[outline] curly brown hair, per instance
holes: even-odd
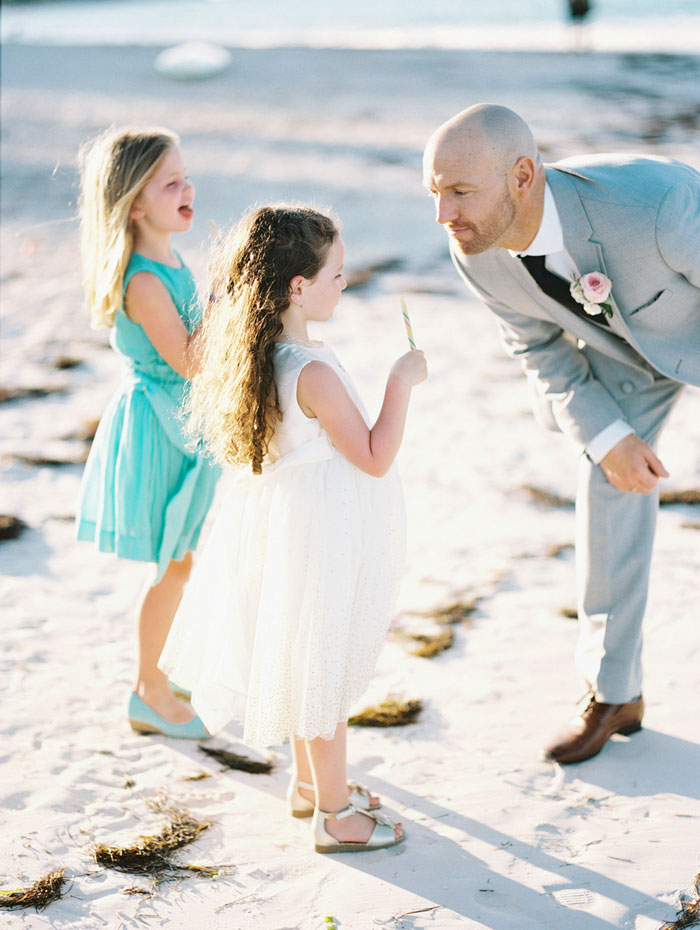
[[[312,281],[324,265],[329,249],[340,232],[331,217],[310,207],[277,204],[254,209],[233,229],[215,250],[210,267],[210,297],[195,343],[199,368],[190,385],[185,411],[189,418],[188,429],[193,436],[204,441],[217,461],[251,466],[253,473],[260,474],[274,427],[281,417],[274,377],[273,358],[275,342],[284,329],[279,314],[290,306],[290,280],[298,274]]]

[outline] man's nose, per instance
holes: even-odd
[[[435,200],[436,218],[436,222],[440,224],[444,224],[448,223],[455,218],[456,214],[454,207],[449,198],[444,195],[437,194]]]

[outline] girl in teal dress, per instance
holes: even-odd
[[[196,739],[209,735],[201,721],[175,693],[156,664],[191,570],[192,555],[215,490],[219,470],[187,446],[179,416],[186,381],[194,371],[190,342],[202,316],[192,275],[171,245],[171,233],[188,231],[192,226],[194,193],[175,135],[166,130],[109,130],[81,150],[81,224],[84,283],[93,326],[111,326],[111,345],[124,360],[125,374],[101,421],[84,471],[77,520],[77,538],[94,542],[100,550],[156,565],[138,604],[138,677],[127,711],[133,730]]]

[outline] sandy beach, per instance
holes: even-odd
[[[640,734],[613,738],[598,757],[561,768],[538,761],[538,750],[570,715],[583,692],[572,663],[576,633],[573,561],[575,456],[565,439],[536,427],[519,367],[502,352],[493,318],[460,284],[419,178],[422,147],[435,126],[469,104],[485,99],[513,107],[529,121],[548,160],[598,150],[672,156],[700,168],[699,55],[438,50],[232,49],[233,64],[217,79],[196,83],[174,82],[154,72],[155,48],[7,45],[3,49],[2,282],[0,413],[0,511],[27,524],[17,539],[0,540],[2,747],[0,751],[0,890],[28,886],[52,869],[65,868],[66,896],[41,912],[0,910],[0,927],[85,930],[166,927],[176,930],[321,930],[331,914],[338,930],[658,930],[673,920],[700,869],[700,757],[698,593],[700,506],[674,503],[660,510],[645,631],[645,725]],[[431,378],[415,391],[399,462],[408,512],[409,558],[393,629],[362,707],[394,695],[424,703],[416,723],[388,729],[352,728],[349,743],[350,775],[382,795],[389,813],[405,822],[409,841],[391,851],[320,857],[310,846],[307,823],[287,816],[284,798],[290,770],[289,747],[276,747],[270,775],[227,769],[191,743],[133,734],[124,713],[134,671],[133,607],[145,575],[143,565],[113,559],[73,540],[73,519],[90,423],[100,416],[121,374],[104,332],[90,330],[81,292],[76,216],[78,144],[111,123],[163,123],[177,131],[197,190],[195,229],[174,243],[202,282],[211,223],[223,228],[251,204],[283,199],[330,205],[342,219],[351,281],[334,319],[313,334],[331,345],[376,413],[389,365],[406,347],[398,295],[406,295],[417,341],[427,354]],[[139,835],[157,833],[168,818],[148,805],[158,799],[212,825],[179,853],[179,862],[216,867],[216,877],[185,873],[162,883],[104,868],[93,861],[95,844],[130,845]],[[660,454],[670,474],[664,492],[700,488],[700,389],[686,390],[663,437]],[[445,631],[439,619],[450,607],[455,618],[453,647],[432,659],[412,655],[408,633]],[[214,740],[217,746],[249,754],[233,724]],[[542,502],[532,487],[561,498]]]

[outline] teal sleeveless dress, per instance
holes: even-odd
[[[158,563],[157,581],[161,579],[170,559],[179,559],[195,548],[212,499],[220,470],[204,457],[186,448],[187,442],[179,414],[186,383],[159,355],[141,326],[129,320],[122,306],[116,314],[109,342],[125,363],[125,377],[104,413],[94,439],[83,476],[77,518],[77,539],[93,541],[99,550],[114,553],[119,557]],[[191,333],[202,319],[193,277],[180,258],[181,268],[173,268],[133,253],[122,281],[125,290],[133,274],[147,270],[164,283],[184,324]]]

